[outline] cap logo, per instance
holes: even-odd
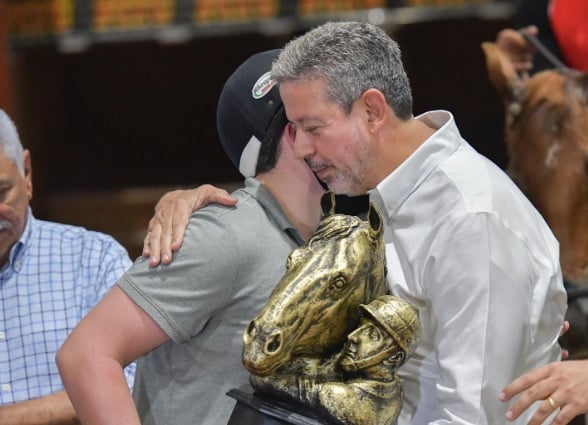
[[[252,95],[254,99],[260,99],[266,95],[277,83],[271,79],[271,72],[268,71],[259,78],[254,85],[252,89]]]

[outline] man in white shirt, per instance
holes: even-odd
[[[295,156],[304,159],[317,176],[335,192],[356,195],[368,193],[384,217],[391,292],[418,305],[424,333],[415,353],[398,372],[404,382],[405,400],[398,424],[503,424],[508,406],[497,399],[504,386],[523,373],[560,358],[558,339],[567,305],[561,274],[558,243],[542,217],[502,170],[474,150],[460,135],[451,113],[437,110],[414,118],[410,84],[403,68],[399,47],[384,31],[367,23],[341,22],[324,24],[289,43],[272,67],[272,76],[280,85],[280,92],[289,122],[285,134],[292,139]],[[530,409],[515,422],[525,425],[536,409]],[[542,408],[552,408],[544,399]]]
[[[414,118],[410,85],[402,65],[399,47],[383,30],[366,23],[341,22],[323,25],[290,42],[272,67],[272,76],[280,85],[280,92],[290,123],[286,131],[294,140],[294,151],[334,192],[355,195],[367,192],[384,217],[391,291],[419,306],[423,330],[420,346],[398,373],[403,378],[406,398],[398,424],[502,424],[508,407],[497,399],[503,386],[522,373],[560,357],[558,338],[567,304],[559,263],[558,243],[542,217],[503,171],[478,153],[461,137],[450,112],[433,111]],[[533,409],[516,423],[526,424]]]

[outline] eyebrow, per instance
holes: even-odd
[[[299,125],[297,126],[314,125],[312,126],[321,125],[325,125],[326,123],[324,120],[317,118],[305,116],[296,121],[290,121],[294,124]]]

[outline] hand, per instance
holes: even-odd
[[[525,40],[521,32],[525,32],[536,37],[538,34],[538,28],[535,26],[529,26],[518,31],[511,29],[505,29],[500,31],[496,38],[496,44],[501,51],[506,54],[516,71],[519,73],[527,74],[532,69],[533,63],[533,54],[535,50],[533,46]]]
[[[539,425],[555,411],[548,400],[549,396],[554,404],[560,409],[552,424],[566,425],[577,416],[588,412],[588,360],[569,361],[555,362],[534,370],[516,379],[505,388],[498,398],[502,401],[508,401],[519,393],[521,397],[507,410],[506,417],[510,422],[517,418],[536,401],[543,400],[528,425]]]
[[[570,327],[569,321],[565,320],[562,325],[562,328],[560,332],[560,337],[567,333]],[[569,352],[567,349],[563,348],[562,349],[562,359],[564,360],[568,358],[569,356]]]
[[[229,206],[237,204],[237,200],[229,195],[228,191],[206,184],[190,190],[177,190],[166,193],[158,202],[155,207],[155,213],[149,223],[148,231],[144,241],[142,256],[149,257],[149,263],[152,268],[160,264],[170,264],[172,258],[172,251],[178,250],[183,241],[184,233],[187,226],[191,213],[211,203],[215,202]]]

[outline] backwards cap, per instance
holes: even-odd
[[[267,131],[273,119],[282,106],[276,82],[272,80],[270,75],[271,67],[281,51],[280,49],[275,49],[253,55],[237,68],[226,82],[220,96],[217,112],[217,126],[220,139],[224,149],[232,162],[239,170],[244,177],[254,177],[259,154],[259,151]]]

